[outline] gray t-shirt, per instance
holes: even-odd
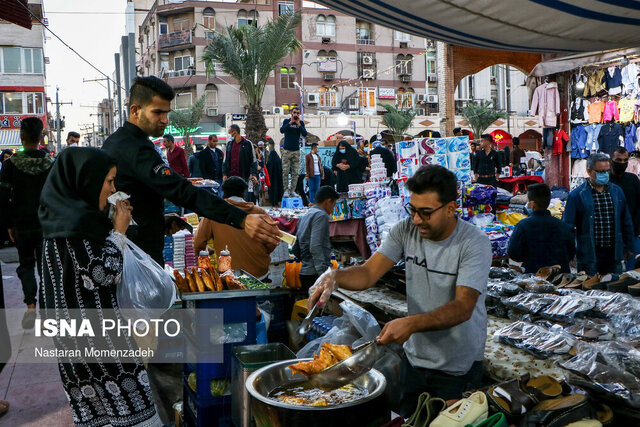
[[[432,241],[421,237],[411,218],[407,218],[394,226],[378,252],[395,262],[405,259],[406,264],[408,314],[412,315],[430,312],[454,300],[457,286],[465,286],[481,292],[470,320],[446,330],[414,333],[404,345],[405,351],[412,366],[438,370],[454,375],[462,375],[468,372],[473,362],[483,360],[487,329],[487,317],[485,305],[487,282],[492,256],[491,245],[487,236],[479,229],[464,221],[459,219],[453,234],[443,241]]]

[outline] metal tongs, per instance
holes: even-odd
[[[312,325],[313,319],[323,312],[324,308],[323,304],[319,300],[312,309],[302,321],[298,327],[290,334],[292,340],[296,345],[300,344],[307,333],[311,329]]]
[[[373,340],[364,343],[352,349],[353,355],[313,375],[309,377],[309,382],[316,387],[327,390],[332,390],[341,387],[350,383],[373,368],[374,363],[377,359],[377,351],[380,344],[378,340]]]

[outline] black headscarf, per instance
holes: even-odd
[[[115,166],[115,162],[108,156],[107,152],[97,148],[80,147],[64,150],[58,157],[52,168],[41,193],[39,216],[44,238],[80,237],[100,241],[105,239],[113,227],[107,215],[99,210],[99,197],[106,177],[110,169]]]

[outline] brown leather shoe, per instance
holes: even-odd
[[[602,277],[598,272],[594,276],[587,280],[582,283],[582,289],[586,291],[593,289],[607,290],[606,289],[606,285],[599,286],[601,281]]]

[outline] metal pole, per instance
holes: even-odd
[[[113,110],[112,95],[110,89],[110,79],[107,79],[108,101],[108,115],[109,129],[109,133],[112,133],[114,129],[113,126],[114,126],[113,121]]]
[[[61,153],[61,126],[60,113],[59,92],[59,88],[60,87],[56,86],[56,118],[57,140],[57,153]]]
[[[119,126],[123,126],[123,118],[122,103],[120,83],[121,83],[120,72],[120,54],[115,52],[115,67],[117,86],[116,84],[117,92],[118,107],[119,117]]]

